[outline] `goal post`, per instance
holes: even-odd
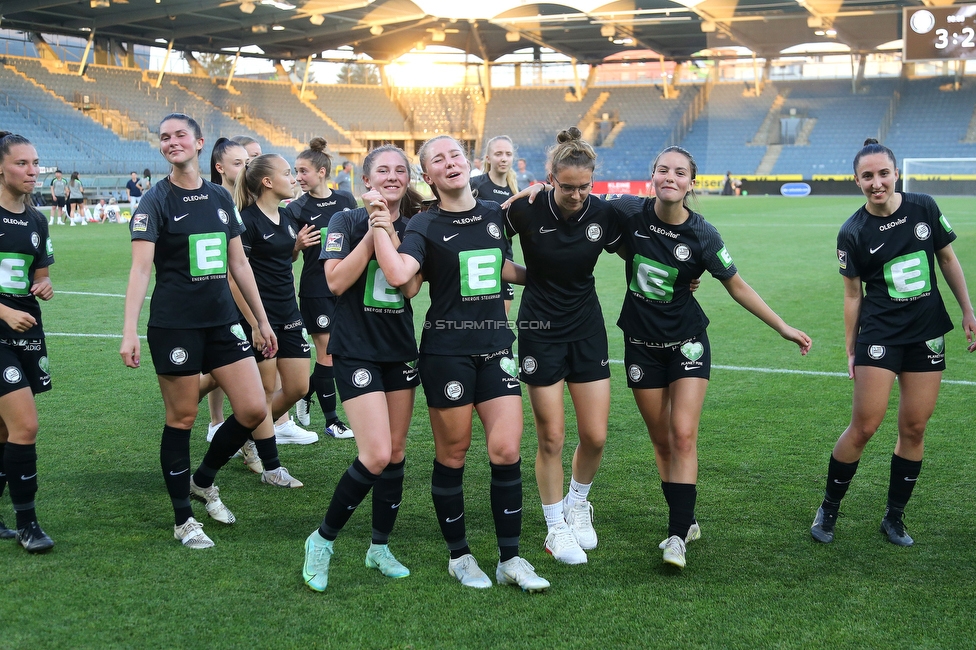
[[[976,195],[976,158],[904,158],[902,165],[901,176],[904,191],[938,195]]]

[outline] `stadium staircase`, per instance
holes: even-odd
[[[306,87],[306,97],[302,97],[300,89],[289,83],[292,92],[300,102],[321,119],[328,124],[348,140],[348,144],[339,143],[336,149],[339,153],[347,154],[354,153],[366,154],[367,148],[349,131],[345,129],[311,101],[315,98],[315,92]]]

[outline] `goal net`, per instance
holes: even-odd
[[[915,192],[936,195],[976,195],[976,158],[904,158],[901,176],[904,192]]]

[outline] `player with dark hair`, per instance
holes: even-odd
[[[38,525],[34,498],[38,488],[36,441],[39,425],[34,395],[51,389],[51,380],[40,308],[37,299],[50,300],[54,293],[49,275],[49,266],[55,262],[46,219],[30,202],[40,170],[37,151],[27,138],[0,130],[0,264],[5,270],[5,280],[0,288],[0,363],[4,369],[0,383],[0,496],[8,484],[15,517],[15,531],[11,530],[0,519],[0,539],[16,538],[28,552],[43,552],[53,547],[53,541]]]
[[[518,555],[522,518],[522,489],[520,447],[522,428],[522,407],[516,364],[510,350],[514,337],[507,325],[501,290],[502,279],[524,285],[525,270],[511,262],[511,249],[504,235],[503,215],[498,204],[476,200],[469,189],[469,165],[460,144],[450,136],[438,136],[424,143],[418,153],[425,180],[438,198],[438,205],[411,218],[399,249],[395,249],[386,230],[377,227],[373,237],[377,258],[391,286],[404,287],[419,271],[430,284],[431,305],[426,316],[420,351],[420,374],[428,405],[435,446],[432,492],[436,515],[450,554],[449,573],[467,587],[486,588],[492,584],[472,556],[465,533],[463,482],[465,457],[471,443],[473,413],[475,408],[484,425],[491,470],[491,505],[499,551],[496,579],[499,584],[516,584],[526,591],[544,591],[550,584],[534,572],[534,568]]]
[[[526,266],[527,282],[519,313],[520,378],[527,384],[538,437],[536,476],[548,531],[544,548],[560,562],[579,564],[587,562],[586,550],[595,549],[598,539],[592,524],[592,507],[587,497],[601,461],[607,434],[610,403],[610,377],[607,335],[592,273],[602,251],[619,248],[621,236],[612,209],[604,201],[590,195],[597,155],[575,127],[560,132],[548,158],[552,189],[531,203],[526,197],[515,201],[507,211],[506,222],[510,236],[518,233]],[[564,391],[567,383],[576,413],[579,441],[573,457],[570,487],[565,496],[562,454],[565,437]]]
[[[412,309],[409,300],[419,289],[422,280],[418,274],[401,289],[391,287],[375,258],[374,239],[379,228],[398,246],[410,216],[420,210],[421,198],[410,186],[410,164],[404,152],[391,144],[372,149],[363,162],[363,182],[369,190],[363,197],[365,208],[336,212],[331,218],[322,256],[329,285],[338,297],[335,324],[329,344],[336,370],[336,382],[345,410],[356,429],[357,457],[339,480],[321,526],[306,539],[303,576],[309,588],[322,592],[327,586],[333,543],[348,520],[372,489],[372,542],[366,554],[366,566],[394,579],[409,576],[409,571],[392,553],[387,545],[402,503],[406,440],[419,378]]]
[[[312,395],[316,395],[326,421],[324,432],[331,437],[344,439],[353,437],[353,432],[336,414],[336,391],[332,358],[328,351],[330,336],[334,326],[337,299],[328,286],[320,258],[322,244],[328,233],[329,219],[336,213],[357,208],[356,200],[351,194],[331,190],[328,185],[332,169],[332,157],[326,152],[327,144],[325,138],[317,137],[311,140],[307,149],[300,153],[295,163],[296,178],[304,194],[287,206],[286,211],[301,226],[307,226],[319,233],[319,242],[303,249],[303,266],[299,286],[299,299],[302,318],[315,346],[316,362],[310,377],[310,390],[296,404],[298,420],[303,425],[309,425]]]
[[[849,377],[854,380],[852,420],[834,446],[828,466],[825,495],[811,528],[813,539],[825,543],[832,542],[840,503],[851,483],[864,450],[885,416],[896,376],[899,384],[898,437],[891,459],[887,503],[880,530],[892,544],[909,547],[915,542],[906,530],[903,515],[921,471],[925,429],[935,408],[945,364],[945,334],[953,328],[937,285],[936,263],[962,311],[962,325],[970,352],[976,351],[976,322],[963,271],[951,247],[956,235],[934,200],[929,195],[897,192],[898,169],[893,151],[869,138],[854,159],[855,182],[868,201],[839,229],[837,250],[840,272],[844,279],[844,324]]]
[[[241,328],[227,276],[229,272],[256,318],[254,345],[272,357],[277,351],[277,340],[266,315],[240,241],[244,227],[237,216],[232,198],[224,189],[203,179],[198,158],[204,143],[199,124],[189,116],[177,113],[165,116],[159,126],[161,154],[171,166],[170,175],[147,190],[130,222],[133,260],[126,295],[121,357],[127,367],[138,368],[142,357],[137,325],[154,266],[157,274],[151,303],[147,337],[167,414],[159,452],[162,471],[175,513],[174,537],[190,549],[212,548],[213,542],[192,515],[190,494],[204,500],[210,517],[228,525],[237,520],[221,500],[213,478],[267,416],[261,380],[251,349],[252,343]],[[190,476],[190,433],[198,411],[201,372],[211,373],[230,400],[234,412],[217,431],[199,468]]]
[[[621,255],[626,261],[627,290],[618,323],[625,336],[625,363],[630,388],[650,434],[664,495],[669,507],[668,537],[658,546],[663,549],[663,561],[681,568],[685,566],[686,543],[701,536],[695,515],[698,467],[697,452],[698,429],[710,372],[710,349],[706,329],[709,321],[689,289],[691,281],[707,271],[721,281],[733,299],[783,337],[797,344],[804,356],[812,345],[809,336],[785,323],[740,276],[717,230],[686,204],[687,197],[692,194],[698,169],[690,153],[674,145],[663,150],[654,160],[652,182],[656,198],[618,197],[609,202],[617,211],[624,237]]]

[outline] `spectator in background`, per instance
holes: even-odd
[[[741,181],[731,176],[731,171],[727,171],[725,181],[721,193],[722,196],[738,196],[741,192]]]
[[[121,212],[115,197],[111,197],[106,208],[107,221],[114,223],[118,223],[122,222],[121,216]]]
[[[135,214],[136,209],[142,196],[143,191],[139,183],[138,173],[134,171],[130,173],[131,178],[126,185],[126,193],[127,199],[130,204],[132,214]]]
[[[527,171],[525,159],[521,158],[517,162],[517,166],[516,179],[519,191],[526,189],[536,180],[533,174]]]
[[[340,171],[337,175],[336,180],[336,190],[341,192],[352,193],[352,175],[354,171],[354,167],[352,163],[347,160],[342,166]]]
[[[482,158],[477,157],[473,160],[470,175],[471,179],[472,178],[480,176],[484,173],[483,168],[483,162]]]
[[[152,185],[151,172],[149,168],[145,168],[143,172],[143,177],[140,183],[140,187],[143,192],[148,191]]]
[[[48,221],[49,225],[53,225],[56,216],[58,226],[63,224],[63,218],[67,218],[67,181],[62,177],[62,172],[59,168],[55,173],[55,178],[51,182],[52,207],[50,216]]]
[[[84,187],[80,180],[79,173],[75,170],[71,175],[68,185],[70,214],[69,220],[72,227],[79,223],[84,224]]]

